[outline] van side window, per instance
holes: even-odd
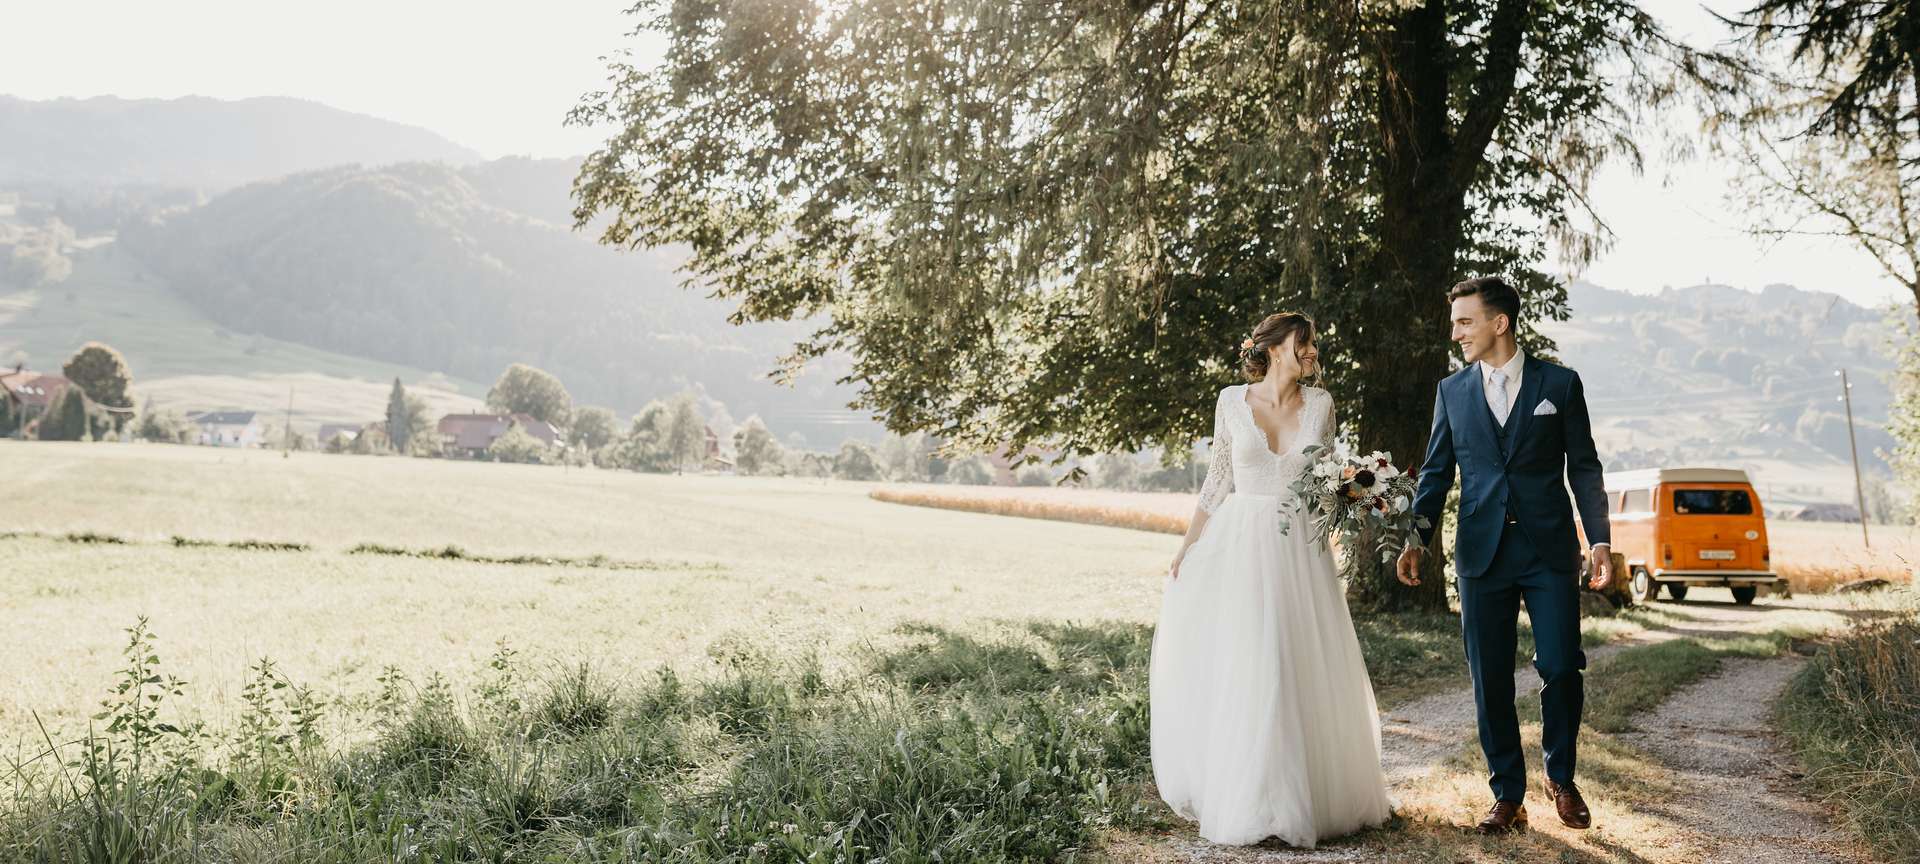
[[[1607,498],[1609,506],[1609,512],[1612,514],[1618,514],[1623,512],[1621,504],[1623,493],[1608,493]]]
[[[1651,512],[1652,508],[1649,490],[1641,489],[1639,490],[1628,490],[1623,493],[1623,499],[1621,505],[1621,512],[1628,513],[1642,513]]]

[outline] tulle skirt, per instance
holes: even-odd
[[[1311,520],[1299,515],[1278,516],[1278,497],[1233,493],[1217,507],[1183,561],[1178,578],[1167,582],[1152,648],[1150,689],[1151,759],[1159,794],[1177,814],[1198,822],[1200,836],[1219,844],[1252,844],[1272,835],[1301,848],[1388,820],[1391,809],[1380,759],[1380,733],[1376,704],[1328,543],[1314,541]],[[1281,519],[1292,525],[1288,534],[1279,533]]]

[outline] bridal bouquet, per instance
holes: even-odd
[[[1343,553],[1342,574],[1351,577],[1358,562],[1357,553],[1364,543],[1371,543],[1383,564],[1391,561],[1408,543],[1418,543],[1418,531],[1431,527],[1429,521],[1412,511],[1416,480],[1393,465],[1391,453],[1377,451],[1364,455],[1341,456],[1331,446],[1315,445],[1302,451],[1313,458],[1301,476],[1290,487],[1313,520],[1317,538],[1335,536]]]

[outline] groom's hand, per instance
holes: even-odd
[[[1396,563],[1396,574],[1399,581],[1407,586],[1416,586],[1420,585],[1419,568],[1425,552],[1424,546],[1408,546],[1401,554]]]
[[[1606,544],[1597,544],[1589,550],[1589,570],[1590,574],[1589,587],[1596,591],[1603,591],[1612,583],[1613,571],[1610,546]]]

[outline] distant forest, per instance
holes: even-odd
[[[122,224],[119,243],[213,320],[238,332],[253,332],[351,354],[489,381],[511,362],[527,362],[556,374],[581,402],[634,410],[649,400],[699,384],[738,416],[810,411],[845,404],[827,373],[809,374],[796,391],[775,390],[761,382],[776,358],[806,328],[797,324],[737,328],[726,323],[717,304],[681,287],[667,252],[623,252],[605,248],[567,226],[568,192],[576,163],[565,160],[506,159],[463,168],[424,163],[325,169],[238,188],[193,209]]]

